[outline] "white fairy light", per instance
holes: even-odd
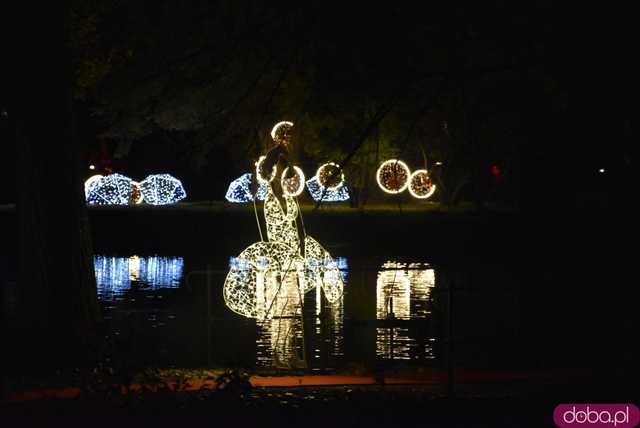
[[[338,190],[329,190],[322,187],[318,184],[318,181],[316,175],[306,182],[306,186],[314,201],[333,202],[347,201],[350,198],[347,185],[343,184]]]
[[[176,203],[186,197],[186,193],[182,184],[178,179],[168,174],[157,174],[153,175],[150,175],[138,184],[145,202],[152,205],[163,205]]]
[[[90,166],[89,164],[89,169],[91,170],[95,170],[95,165],[91,164]]]
[[[294,171],[295,175],[293,177],[287,178],[287,174],[289,167],[286,167],[281,176],[281,187],[283,191],[283,194],[290,196],[297,196],[301,194],[304,189],[305,177],[303,172],[298,166],[293,166]]]
[[[331,191],[335,191],[339,189],[344,183],[344,174],[341,170],[339,165],[333,162],[329,162],[320,166],[316,172],[316,179],[319,186]],[[336,184],[332,186],[327,184],[327,179],[331,178],[335,178],[335,176],[339,171],[340,177],[340,181]],[[333,174],[331,171],[333,168]]]
[[[412,196],[418,199],[426,199],[433,195],[436,189],[436,185],[432,183],[427,170],[425,169],[415,170],[410,176],[408,190]]]
[[[252,173],[246,173],[235,180],[231,182],[226,193],[225,197],[229,202],[236,203],[244,203],[253,201],[253,196],[251,190]],[[261,201],[265,199],[268,191],[268,185],[264,183],[260,183],[257,191],[256,198]]]
[[[271,131],[271,136],[274,141],[277,141],[277,131],[278,131],[280,127],[285,126],[292,127],[295,125],[291,122],[287,121],[282,121],[275,124]]]
[[[131,198],[131,179],[125,176],[118,174],[111,174],[111,175],[100,177],[93,182],[90,186],[87,193],[86,198],[87,203],[91,205],[127,205]]]
[[[103,177],[101,174],[97,174],[90,177],[85,181],[84,186],[85,194],[85,198],[88,198],[89,193],[92,187],[99,179]]]
[[[263,184],[268,184],[273,181],[276,175],[277,170],[277,166],[275,165],[272,166],[272,170],[269,179],[265,179],[261,173],[262,164],[266,160],[266,156],[262,155],[255,164],[256,176],[258,183]]]
[[[391,159],[382,163],[377,170],[376,177],[377,182],[380,188],[387,193],[394,194],[403,192],[408,186],[411,173],[409,168],[402,160]]]

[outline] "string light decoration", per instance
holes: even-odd
[[[262,165],[266,159],[266,156],[262,155],[255,164],[256,174],[257,179],[258,183],[263,184],[270,184],[274,179],[276,175],[277,171],[277,166],[275,165],[272,166],[272,170],[269,178],[265,179],[262,175]]]
[[[306,182],[307,188],[314,201],[333,202],[337,202],[349,200],[350,197],[347,185],[343,184],[338,190],[329,190],[322,187],[318,184],[317,176],[314,176]]]
[[[394,194],[403,192],[408,186],[411,173],[409,168],[402,160],[391,159],[382,163],[377,170],[376,177],[377,182],[380,188],[387,193]]]
[[[89,194],[90,191],[92,187],[99,179],[103,177],[103,175],[99,174],[90,177],[85,181],[84,186],[85,194],[85,198],[88,198]]]
[[[282,173],[281,178],[281,187],[285,195],[292,196],[297,196],[301,194],[304,189],[305,177],[303,172],[298,166],[293,166],[294,174],[292,177],[287,178],[287,173],[290,167],[286,167]]]
[[[335,191],[339,189],[344,183],[344,175],[339,165],[332,162],[329,162],[324,164],[319,167],[316,173],[316,179],[319,186],[331,191]]]
[[[289,141],[289,135],[291,128],[295,125],[291,122],[287,121],[283,121],[276,123],[272,129],[270,134],[273,140],[278,144],[283,144],[287,145]]]
[[[130,201],[132,192],[131,179],[125,176],[118,174],[112,174],[110,175],[101,177],[95,180],[90,186],[86,198],[87,203],[91,205],[127,205]]]
[[[244,203],[253,201],[253,196],[251,191],[252,173],[246,173],[235,180],[231,182],[226,193],[225,197],[229,202],[236,203]],[[257,191],[256,198],[261,201],[262,201],[266,198],[268,186],[264,183],[260,183]]]
[[[433,195],[436,189],[436,185],[432,183],[432,182],[426,169],[421,169],[413,172],[409,179],[409,183],[408,190],[412,196],[418,199],[427,199]]]
[[[131,190],[132,194],[132,200],[135,205],[140,204],[143,202],[144,198],[140,189],[140,183],[139,183],[135,181],[131,181],[131,186],[132,186]]]
[[[181,182],[176,178],[168,174],[155,174],[149,176],[139,184],[139,188],[146,203],[153,205],[163,205],[176,203],[185,198],[186,194]]]
[[[309,236],[305,237],[304,243],[305,255],[300,254],[301,248],[295,221],[298,216],[298,206],[292,194],[284,194],[285,207],[283,207],[269,185],[264,204],[264,212],[268,240],[252,244],[232,260],[223,288],[223,296],[228,307],[233,311],[243,316],[262,320],[282,316],[284,309],[280,308],[283,293],[287,293],[292,283],[296,285],[300,296],[319,285],[324,291],[329,303],[337,302],[342,294],[343,284],[342,275],[337,264],[320,244]]]

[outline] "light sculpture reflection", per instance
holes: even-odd
[[[432,183],[432,182],[426,169],[421,169],[413,172],[409,179],[409,183],[408,190],[412,196],[418,199],[427,199],[433,195],[436,189],[436,185]]]
[[[409,178],[411,174],[409,167],[402,160],[391,159],[382,163],[379,167],[376,173],[376,179],[380,188],[387,193],[394,194],[403,192],[409,186]]]
[[[426,263],[413,263],[409,264],[389,261],[383,264],[378,274],[376,286],[376,315],[378,320],[398,320],[399,324],[388,327],[381,327],[376,329],[376,354],[383,359],[410,359],[410,349],[424,354],[426,358],[433,358],[433,351],[431,342],[425,343],[423,350],[415,349],[421,347],[412,335],[408,327],[403,326],[401,322],[413,319],[425,319],[431,314],[429,304],[431,291],[435,285],[435,271]]]
[[[146,203],[153,205],[164,205],[176,203],[185,198],[186,197],[186,193],[180,180],[168,174],[153,174],[144,179],[139,185],[140,191]]]
[[[87,203],[93,205],[127,205],[132,197],[131,184],[132,180],[125,176],[118,174],[112,174],[107,176],[99,177],[89,186],[86,198]],[[85,190],[87,189],[85,181]]]
[[[246,173],[235,180],[231,182],[225,195],[225,197],[229,202],[236,203],[244,203],[253,201],[253,196],[251,190],[252,174]],[[265,199],[268,187],[265,183],[260,183],[257,191],[256,198],[261,201]]]
[[[141,257],[135,255],[130,257],[117,257],[96,255],[94,259],[94,267],[99,297],[109,294],[121,294],[132,288],[132,284],[138,284],[141,288],[155,290],[162,288],[178,288],[183,277],[184,261],[183,257],[163,257],[159,256]]]

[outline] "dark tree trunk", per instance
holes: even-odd
[[[39,36],[27,41],[20,51],[16,80],[24,79],[25,84],[20,86],[21,92],[13,94],[11,114],[17,142],[18,228],[20,233],[19,256],[19,314],[22,339],[15,349],[22,356],[21,361],[31,365],[36,360],[40,366],[59,367],[83,362],[87,356],[88,345],[93,341],[99,316],[95,279],[92,260],[93,254],[88,218],[80,174],[80,145],[73,133],[71,56],[68,42],[69,14],[67,2],[54,2],[43,7],[48,10],[24,11],[21,17],[27,22],[27,16]]]

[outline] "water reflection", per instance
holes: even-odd
[[[119,295],[132,288],[133,284],[143,289],[156,290],[162,288],[178,288],[183,276],[184,259],[180,257],[165,257],[157,256],[141,257],[134,255],[130,257],[117,257],[96,255],[94,259],[94,265],[98,295],[102,298],[109,295]]]
[[[430,315],[430,301],[431,291],[435,284],[435,271],[425,263],[403,263],[388,261],[382,265],[377,277],[376,290],[376,316],[378,320],[387,320],[388,326],[376,328],[376,354],[379,358],[392,360],[427,359],[433,358],[433,339],[424,340],[424,334],[414,334],[412,324],[404,321],[427,319]]]

